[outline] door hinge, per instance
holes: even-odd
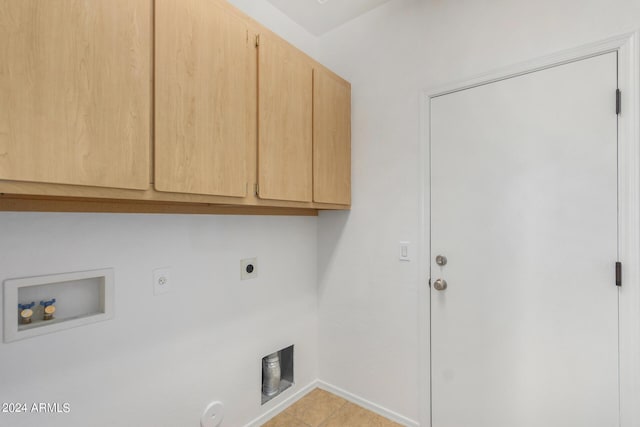
[[[260,34],[257,34],[255,40],[255,45],[256,47],[260,46]]]
[[[620,89],[616,89],[616,115],[620,115],[621,113],[621,93]]]
[[[616,286],[621,287],[622,285],[621,265],[621,262],[616,262],[615,267],[615,280]]]

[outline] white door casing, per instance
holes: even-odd
[[[640,382],[640,291],[638,284],[640,280],[640,169],[640,48],[640,30],[515,65],[461,81],[424,91],[421,106],[421,157],[421,233],[422,239],[418,247],[420,280],[424,285],[419,288],[419,309],[420,331],[419,349],[420,365],[419,397],[420,403],[420,425],[431,426],[430,359],[431,355],[430,330],[430,290],[427,284],[432,256],[430,252],[430,171],[429,167],[430,127],[430,102],[432,98],[453,92],[486,84],[609,52],[616,52],[618,56],[618,85],[622,92],[622,111],[618,118],[619,212],[619,257],[622,262],[623,285],[619,292],[620,425],[624,427],[635,427],[640,425]]]
[[[431,277],[447,279],[450,288],[442,291],[431,290],[433,426],[520,427],[609,427],[618,426],[618,292],[612,273],[617,256],[617,116],[613,108],[617,83],[617,53],[609,53],[433,98],[431,102],[431,193],[432,255],[445,254],[450,261],[444,268],[432,263]]]

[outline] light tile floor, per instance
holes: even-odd
[[[268,422],[262,427],[402,427],[402,426],[333,394],[323,390],[316,388]]]

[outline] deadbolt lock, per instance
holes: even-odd
[[[443,279],[437,279],[434,283],[434,287],[436,290],[441,291],[445,290],[447,287],[447,282]]]
[[[438,255],[437,257],[436,255],[436,264],[440,266],[443,266],[447,264],[447,259],[446,257],[442,255]]]

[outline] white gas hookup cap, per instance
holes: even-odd
[[[201,427],[218,427],[222,422],[224,415],[224,406],[222,402],[218,401],[213,401],[206,407],[201,417],[200,424]]]

